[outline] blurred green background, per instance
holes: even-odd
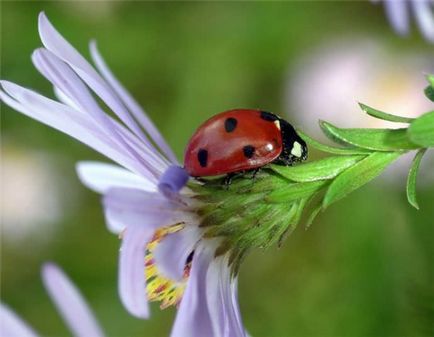
[[[1,77],[52,96],[51,87],[30,64],[30,53],[41,45],[37,33],[37,15],[42,9],[61,33],[87,57],[87,42],[96,37],[102,53],[114,72],[144,107],[181,159],[185,144],[199,123],[215,113],[236,107],[259,107],[291,117],[292,110],[285,102],[285,90],[292,66],[308,55],[312,56],[314,48],[345,36],[357,43],[358,36],[375,37],[387,53],[399,59],[408,52],[432,56],[433,49],[415,33],[408,40],[397,37],[387,23],[382,8],[366,2],[187,2],[2,2],[1,29]],[[390,178],[395,184],[380,179],[354,193],[320,216],[309,230],[299,227],[282,248],[252,253],[240,271],[240,302],[245,325],[252,336],[432,336],[434,311],[433,269],[434,219],[434,186],[428,177],[419,192],[420,212],[407,205],[404,188],[406,178],[398,175]],[[106,160],[81,144],[2,105],[2,213],[1,298],[44,336],[68,336],[67,331],[42,286],[39,273],[41,264],[48,259],[61,265],[82,290],[109,336],[168,336],[175,312],[174,308],[160,311],[157,304],[152,304],[152,318],[148,321],[140,321],[129,316],[120,304],[116,286],[119,240],[105,229],[99,196],[83,187],[75,176],[74,165],[79,160]],[[421,180],[432,172],[432,165],[423,162]],[[307,92],[312,100],[318,99],[318,92]]]

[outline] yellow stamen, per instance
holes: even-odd
[[[175,225],[161,228],[156,231],[152,240],[148,243],[145,258],[145,272],[147,285],[146,288],[149,301],[161,301],[160,308],[163,309],[173,305],[178,305],[181,299],[185,289],[187,280],[189,276],[190,266],[190,262],[185,264],[183,280],[177,282],[165,277],[160,274],[154,260],[154,250],[163,239],[168,235],[177,232],[183,228],[182,224]]]

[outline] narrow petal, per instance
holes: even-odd
[[[237,290],[235,281],[231,276],[230,268],[228,266],[228,256],[220,256],[212,261],[207,273],[207,301],[214,333],[214,336],[223,337],[246,337],[245,329],[242,324],[238,301],[235,301],[237,294],[233,292]]]
[[[55,86],[53,86],[53,90],[56,97],[60,102],[75,109],[75,110],[80,111],[80,107],[75,104],[69,97],[58,88]]]
[[[236,279],[231,278],[231,274],[228,264],[228,256],[214,257],[216,242],[208,240],[200,245],[195,251],[189,278],[172,331],[171,337],[179,337],[183,336],[198,337],[202,336],[213,337],[246,337],[246,333],[242,323],[237,300],[236,287]]]
[[[209,265],[213,258],[213,253],[211,249],[200,247],[196,251],[193,259],[187,286],[179,307],[174,324],[172,328],[171,337],[217,337],[214,333],[210,313],[208,309],[206,291],[206,276]]]
[[[155,262],[159,271],[162,274],[171,280],[178,281],[182,280],[187,259],[194,249],[202,234],[196,226],[187,226],[178,232],[170,234],[159,243],[155,249],[154,254]]]
[[[97,321],[81,294],[59,267],[51,263],[46,263],[42,269],[42,278],[45,286],[52,300],[55,304],[59,312],[70,329],[73,332],[74,336],[83,337],[94,336],[92,337],[104,336],[102,330]]]
[[[82,183],[89,188],[97,192],[102,194],[108,191],[109,189],[117,187],[134,188],[141,190],[157,192],[156,186],[150,181],[143,177],[122,168],[116,165],[99,162],[84,161],[78,163],[76,166],[77,173]]]
[[[95,41],[90,42],[90,48],[91,56],[97,68],[127,107],[138,121],[167,158],[174,164],[178,164],[177,158],[154,124],[150,119],[145,112],[129,93],[122,85],[113,74],[108,67],[99,52]]]
[[[0,85],[4,91],[0,90],[0,99],[6,104],[18,111],[36,120],[52,127],[82,142],[123,166],[135,172],[143,172],[140,165],[127,154],[105,134],[99,129],[95,128],[94,123],[89,116],[79,113],[70,107],[47,98],[32,91],[7,81],[0,81]]]
[[[403,0],[385,0],[384,3],[386,15],[389,21],[396,33],[403,36],[409,34],[409,10],[408,6],[407,1]]]
[[[38,335],[34,332],[32,328],[22,320],[10,309],[4,304],[0,304],[0,336],[9,337],[37,337]]]
[[[42,75],[46,78],[73,102],[73,106],[77,106],[84,113],[89,115],[94,121],[95,128],[99,129],[110,138],[119,146],[146,169],[150,173],[157,177],[159,176],[166,165],[155,153],[147,148],[142,148],[138,146],[139,142],[135,141],[131,142],[135,137],[130,131],[121,127],[119,123],[110,118],[100,107],[85,85],[69,66],[48,50],[41,48],[33,53],[32,58],[33,62]],[[146,151],[146,155],[141,154],[140,150]]]
[[[159,193],[155,193],[137,189],[129,188],[113,188],[106,193],[103,198],[104,211],[106,220],[109,230],[116,233],[123,230],[126,226],[133,225],[149,227],[153,230],[161,226],[168,226],[184,222],[193,222],[192,215],[182,210],[180,205],[168,200]]]
[[[237,322],[237,326],[243,327],[244,326],[242,320],[240,311],[239,307],[238,294],[238,280],[239,279],[235,278],[231,281],[231,295],[232,307],[236,309],[236,310],[232,311],[234,312],[234,318],[235,318]],[[249,335],[246,330],[246,335],[249,336]]]
[[[168,221],[175,221],[171,224],[183,221],[189,220],[192,218],[183,212],[183,206],[175,202],[168,200],[159,193],[152,192],[131,188],[112,188],[104,195],[103,202],[105,208],[111,210],[115,213],[118,213],[120,217],[124,216],[127,223],[138,221],[134,217],[142,217],[143,220],[155,218],[164,218]]]
[[[434,42],[434,2],[431,0],[418,0],[410,2],[412,4],[416,20],[418,24],[419,28],[425,39],[431,42]]]
[[[149,306],[147,300],[146,293],[145,266],[144,261],[146,244],[151,240],[154,232],[152,227],[129,225],[124,234],[120,251],[119,268],[119,293],[123,304],[130,313],[136,317],[145,319],[149,317]]]
[[[73,68],[77,74],[107,105],[131,131],[152,149],[152,147],[147,138],[123,104],[118,98],[116,94],[106,82],[101,77],[85,59],[85,58],[76,51],[74,47],[67,42],[56,30],[45,15],[44,13],[40,13],[39,18],[39,33],[44,46]]]

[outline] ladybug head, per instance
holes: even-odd
[[[276,163],[284,165],[289,166],[293,165],[293,163],[300,162],[306,160],[308,155],[308,151],[307,146],[305,142],[296,132],[293,126],[283,119],[279,118],[281,134],[282,136],[283,147],[282,152],[278,158],[277,157]]]

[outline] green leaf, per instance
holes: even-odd
[[[339,128],[327,122],[321,121],[320,124],[323,130],[329,138],[348,144],[362,148],[379,151],[386,151],[409,150],[419,148],[409,140],[407,134],[406,129],[367,129],[359,128],[349,129]]]
[[[434,88],[431,86],[427,86],[424,90],[424,92],[427,98],[432,101],[434,102]]]
[[[285,188],[285,186],[280,187],[279,189],[272,192],[265,196],[264,201],[270,203],[288,203],[302,198],[306,198],[311,196],[329,183],[327,180],[317,181],[300,183],[296,183],[288,184]]]
[[[411,141],[423,147],[430,147],[434,146],[434,110],[425,114],[418,118],[414,122],[413,121],[408,129],[409,138],[412,140]]]
[[[432,88],[434,88],[434,74],[428,74],[426,77],[428,82],[429,82]]]
[[[308,135],[297,129],[297,132],[300,136],[308,145],[313,147],[323,152],[335,154],[350,155],[364,154],[368,154],[371,153],[367,150],[358,148],[342,148],[329,146],[321,143],[308,136]]]
[[[353,165],[366,156],[361,155],[352,155],[348,156],[333,156],[320,160],[298,165],[296,166],[288,167],[276,165],[271,166],[272,170],[278,173],[284,177],[293,181],[300,182],[304,182],[331,179],[333,178],[347,168]]]
[[[323,201],[323,209],[324,209],[336,201],[346,196],[346,195],[362,186],[377,176],[392,162],[402,154],[398,152],[374,152],[342,173],[332,182],[327,191]]]
[[[316,206],[312,209],[310,214],[306,222],[305,228],[308,229],[312,224],[315,219],[322,209],[322,204],[320,203],[316,205],[314,205]]]
[[[384,120],[393,122],[404,123],[410,123],[415,119],[390,114],[374,109],[362,103],[359,103],[359,105],[364,112],[373,117]]]
[[[410,204],[417,209],[419,209],[419,207],[416,198],[416,183],[417,175],[421,161],[422,158],[426,151],[426,149],[422,149],[417,152],[417,153],[412,162],[412,165],[410,169],[407,181],[407,198]]]

